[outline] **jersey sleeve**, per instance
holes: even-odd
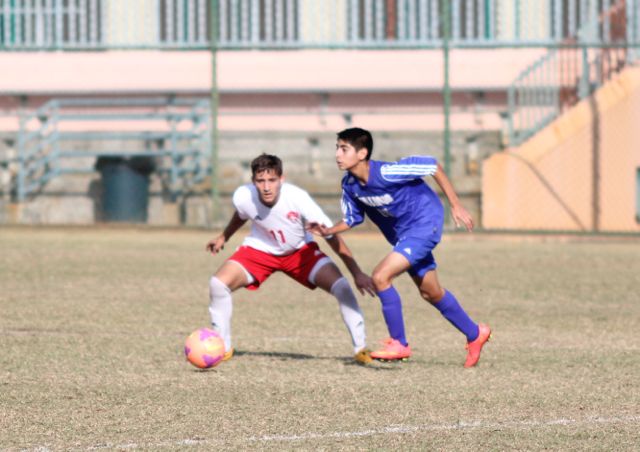
[[[420,179],[426,176],[432,176],[436,174],[437,170],[437,162],[436,158],[429,156],[411,156],[392,163],[385,163],[381,168],[381,177],[388,182],[403,182],[415,179]]]
[[[351,227],[356,226],[360,224],[364,221],[364,212],[362,208],[356,200],[348,190],[343,186],[341,205],[343,215],[343,219],[344,223]]]
[[[251,218],[250,212],[248,212],[248,208],[251,203],[251,197],[252,197],[250,189],[246,186],[239,186],[235,191],[232,198],[232,202],[238,214],[241,219],[246,220]]]
[[[306,191],[300,189],[299,196],[300,211],[307,222],[316,222],[324,225],[327,227],[333,226],[331,219],[326,215],[322,209]]]

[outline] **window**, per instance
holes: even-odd
[[[299,18],[300,8],[298,0],[218,0],[218,20],[219,42],[222,46],[226,43],[241,44],[296,42],[299,38]],[[160,0],[160,40],[165,43],[184,44],[204,43],[209,41],[210,29],[210,0]]]
[[[103,0],[0,0],[0,44],[6,47],[56,47],[69,46],[73,47],[92,46],[101,42],[102,32],[102,25],[101,12]]]

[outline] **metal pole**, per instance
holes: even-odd
[[[450,29],[450,23],[451,17],[450,4],[448,0],[444,0],[442,3],[443,37],[443,51],[444,73],[443,98],[444,116],[444,134],[443,138],[444,144],[444,165],[445,174],[450,178],[450,119],[451,93],[449,79],[449,50],[451,30]]]
[[[19,132],[17,142],[17,160],[18,164],[17,181],[17,203],[20,204],[24,203],[26,196],[26,138],[25,138],[28,132],[26,126],[26,111],[20,111],[19,124]],[[20,108],[23,110],[24,106]]]
[[[210,38],[211,68],[212,72],[211,77],[210,112],[210,139],[211,187],[212,217],[214,224],[217,220],[220,213],[218,178],[218,138],[219,133],[218,128],[218,111],[219,97],[217,77],[217,57],[218,35],[218,0],[211,0],[210,7]]]
[[[636,44],[640,37],[640,13],[635,4],[638,0],[627,0],[626,5],[627,9],[626,40],[627,43],[635,42]],[[627,65],[633,63],[635,58],[640,58],[640,49],[637,47],[624,49],[626,50]]]
[[[508,88],[507,94],[508,96],[508,107],[507,111],[508,131],[508,141],[507,146],[512,147],[516,145],[516,140],[515,135],[516,133],[515,124],[516,101],[517,89],[516,82],[513,82]]]
[[[579,97],[581,100],[584,99],[590,95],[590,73],[588,53],[588,49],[586,45],[583,45],[581,50],[582,70],[581,76],[578,89]]]

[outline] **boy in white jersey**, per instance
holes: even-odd
[[[335,296],[338,301],[342,317],[350,333],[356,362],[366,365],[372,361],[366,342],[364,320],[356,298],[348,282],[334,263],[319,248],[305,228],[309,222],[332,223],[306,191],[284,182],[281,159],[272,155],[262,154],[251,162],[252,183],[240,187],[234,192],[233,203],[236,211],[220,236],[209,241],[205,247],[213,254],[217,254],[238,229],[251,219],[251,232],[232,256],[221,266],[210,280],[210,312],[212,325],[223,337],[226,349],[225,360],[233,357],[231,338],[232,292],[242,287],[255,291],[274,271],[281,271],[312,290],[319,287]],[[338,235],[326,238],[328,243],[348,268],[360,293],[374,295],[374,288],[371,278],[363,273],[343,240]]]

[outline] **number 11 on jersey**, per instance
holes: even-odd
[[[286,240],[282,230],[276,230],[278,231],[270,230],[270,234],[273,236],[274,240],[278,241],[278,237],[279,236],[281,244],[282,243],[286,243]],[[276,233],[276,231],[278,235],[277,237]]]

